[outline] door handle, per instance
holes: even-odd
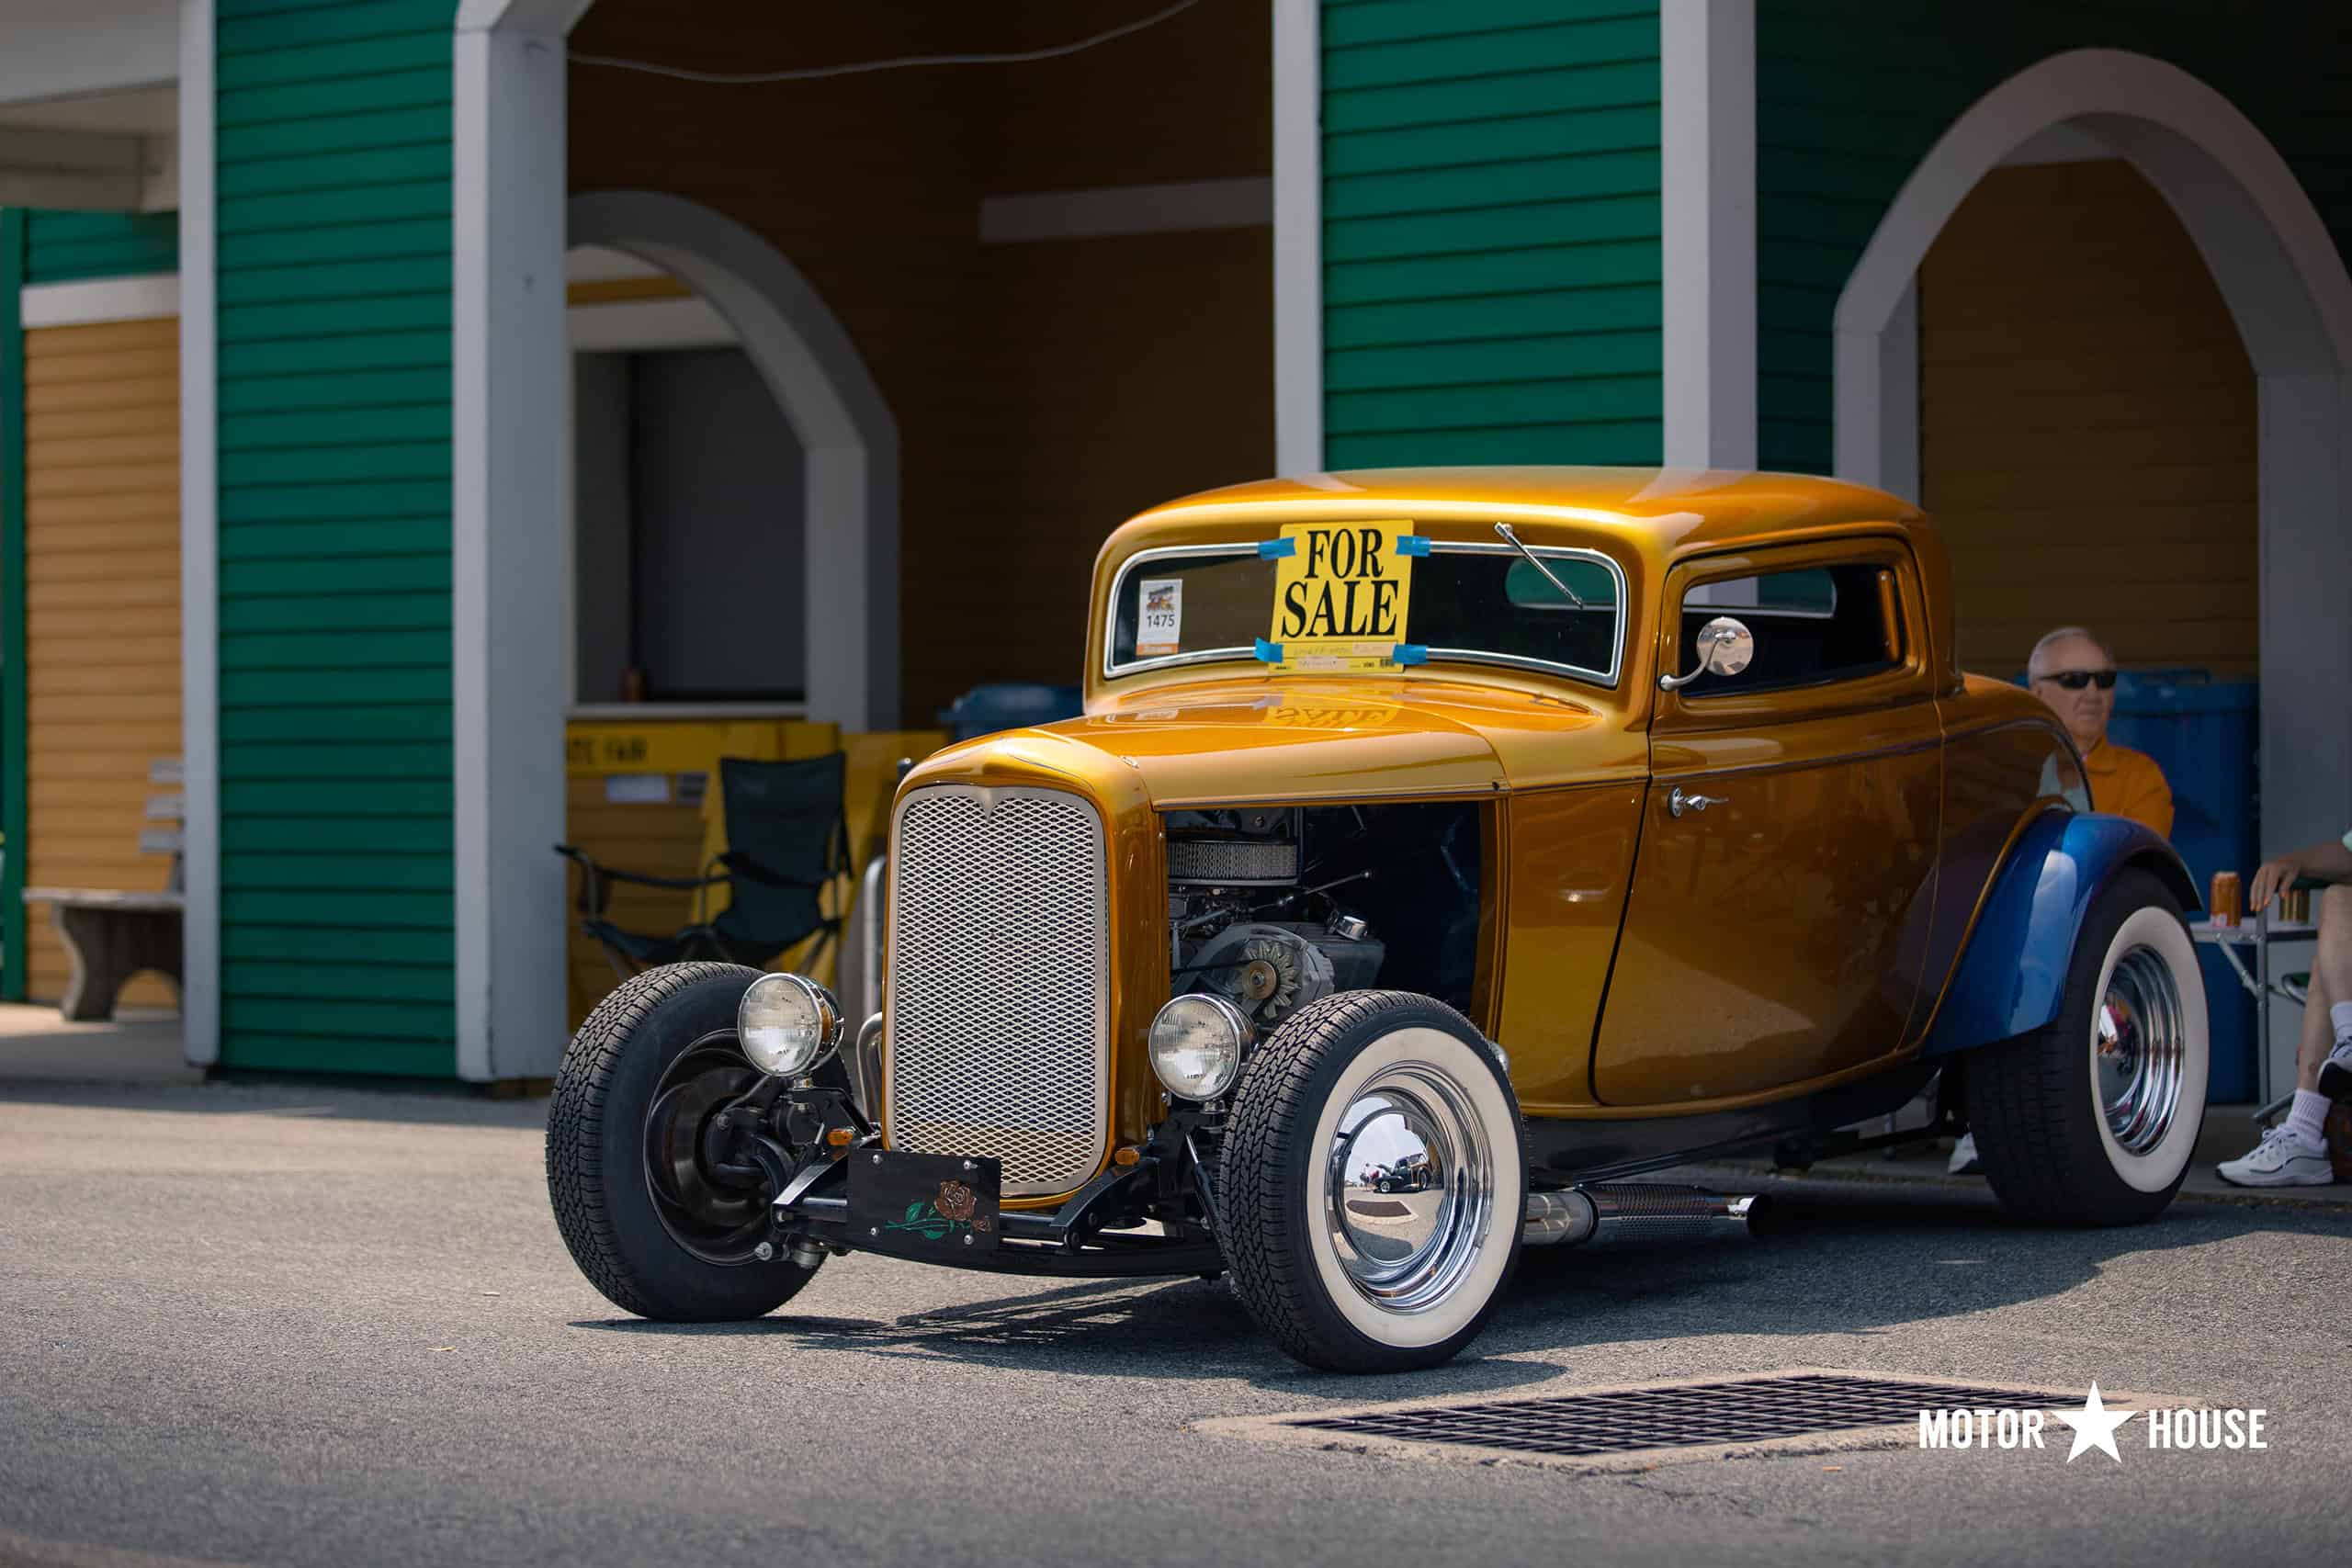
[[[1676,818],[1682,817],[1687,809],[1702,812],[1712,806],[1728,804],[1727,798],[1686,792],[1679,785],[1671,790],[1668,802],[1670,815]]]

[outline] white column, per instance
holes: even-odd
[[[1274,352],[1276,466],[1285,475],[1324,470],[1320,113],[1320,0],[1272,0],[1273,106]]]
[[[564,1046],[564,875],[552,849],[564,829],[563,727],[569,672],[563,586],[552,579],[566,556],[571,402],[565,322],[566,35],[585,0],[467,0],[458,17],[454,66],[452,640],[458,1072],[466,1080],[550,1076]]]
[[[1756,466],[1758,444],[1754,0],[1660,0],[1664,463],[1670,468],[1741,470]]]
[[[219,756],[218,592],[214,0],[181,0],[179,10],[178,136],[179,140],[178,293],[180,369],[183,859],[186,905],[181,1006],[185,1057],[198,1066],[218,1062],[220,1038],[220,850]]]

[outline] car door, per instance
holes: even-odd
[[[1700,558],[1677,567],[1667,581],[1658,669],[1667,673],[1697,670],[1696,635],[1716,615],[1739,618],[1755,637],[1753,662],[1737,675],[1702,674],[1683,687],[1654,693],[1652,769],[1632,886],[1594,1051],[1594,1094],[1603,1104],[1668,1107],[1760,1093],[1830,1077],[1898,1050],[1911,1023],[1931,908],[1941,784],[1940,734],[1917,569],[1900,538],[1869,535],[1846,541]]]

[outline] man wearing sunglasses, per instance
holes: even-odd
[[[2030,687],[2061,719],[2081,754],[2096,810],[2135,819],[2161,836],[2168,837],[2175,814],[2171,791],[2155,761],[2143,753],[2117,745],[2107,739],[2107,728],[2114,708],[2117,674],[2112,653],[2084,628],[2069,626],[2051,632],[2037,643],[2027,664]]]
[[[2028,663],[2029,686],[2058,716],[2081,756],[2096,810],[2129,818],[2168,838],[2174,817],[2173,795],[2157,764],[2147,754],[2114,744],[2106,738],[2114,705],[2117,673],[2112,652],[2083,627],[2068,626],[2048,633],[2034,646]],[[1975,1174],[1982,1171],[1972,1134],[1962,1136],[1947,1167],[1952,1174]]]

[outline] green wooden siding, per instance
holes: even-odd
[[[1321,41],[1326,461],[1331,468],[1463,462],[1656,462],[1661,452],[1659,26],[1655,0],[1324,0]]]
[[[219,0],[217,149],[222,1063],[233,1066],[452,1077],[455,1068],[450,625],[451,0],[366,0],[357,4]]]
[[[2280,150],[2343,249],[2352,243],[2352,66],[2337,0],[2287,0],[2221,13],[2206,0],[2137,0],[2128,6],[2095,0],[1983,0],[1963,8],[1938,0],[1770,0],[1758,7],[1759,444],[1762,467],[1826,472],[1832,461],[1832,321],[1838,294],[1902,183],[1954,119],[2001,82],[2051,54],[2089,47],[2128,50],[2173,62],[2227,96]]]
[[[177,213],[169,212],[141,214],[36,210],[26,213],[25,283],[33,285],[150,274],[175,274],[178,267]]]

